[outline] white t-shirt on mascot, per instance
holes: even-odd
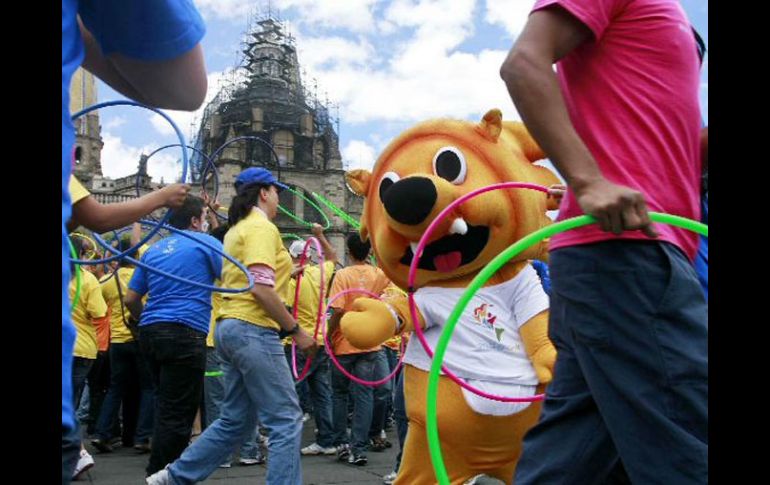
[[[534,395],[538,379],[520,337],[519,328],[536,315],[549,308],[549,300],[534,269],[528,265],[514,278],[501,284],[482,288],[475,294],[458,322],[446,352],[443,364],[458,376],[484,392],[511,397],[526,397]],[[415,301],[426,322],[425,337],[431,348],[435,349],[444,326],[457,302],[466,289],[458,288],[424,287],[415,292]],[[529,403],[508,403],[490,400],[479,396],[462,388],[467,404],[477,412],[490,415],[508,415],[523,410]],[[430,370],[431,360],[416,337],[410,339],[403,362],[426,371]]]

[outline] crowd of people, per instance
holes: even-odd
[[[69,115],[69,82],[80,64],[128,97],[154,107],[193,110],[203,102],[207,79],[200,43],[206,27],[192,2],[62,1],[62,484],[68,483],[96,464],[81,442],[85,434],[98,452],[109,453],[117,440],[148,456],[146,484],[197,484],[235,459],[247,466],[267,461],[267,484],[302,484],[302,455],[329,455],[347,464],[366,466],[368,453],[391,447],[384,429],[395,422],[400,444],[408,431],[401,375],[375,387],[357,383],[331,364],[322,334],[316,332],[318,307],[324,298],[346,290],[363,289],[378,295],[398,290],[369,259],[370,246],[355,233],[346,237],[348,267],[337,269],[340,259],[317,225],[312,229],[323,250],[325,263],[299,265],[304,243],[287,246],[274,222],[283,185],[266,169],[250,167],[238,174],[225,225],[208,208],[217,204],[192,195],[188,184],[174,184],[141,198],[121,204],[100,205],[70,174],[74,135]],[[674,0],[621,1],[539,0],[500,72],[512,99],[528,128],[568,183],[559,218],[591,214],[600,224],[552,238],[549,289],[551,299],[550,336],[558,350],[554,379],[548,388],[539,423],[526,436],[515,483],[604,483],[606,476],[642,483],[707,483],[708,307],[692,262],[698,251],[698,238],[650,222],[648,208],[700,219],[702,158],[707,159],[698,119],[698,59],[686,17]],[[368,350],[353,347],[340,332],[339,322],[357,296],[350,294],[333,302],[327,330],[331,350],[346,372],[364,381],[380,381],[394,370],[405,335]],[[94,245],[88,230],[100,234],[134,224],[130,235],[114,239],[114,252],[125,252],[143,239],[138,219],[165,206],[173,211],[167,223],[175,230],[113,263],[75,266],[68,262],[71,244],[83,260],[110,255]],[[317,440],[302,449],[301,434],[306,415],[314,420]],[[298,384],[291,369],[301,372],[310,358],[307,374]],[[390,484],[398,475],[398,463],[384,481]],[[632,290],[625,275],[641,275]],[[197,420],[203,433],[190,440]],[[182,282],[147,268],[179,276]],[[222,257],[225,252],[247,270]]]

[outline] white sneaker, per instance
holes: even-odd
[[[394,471],[383,477],[383,483],[386,485],[392,485],[395,480],[397,476],[397,473],[398,472]]]
[[[232,462],[231,464],[230,460],[219,465],[219,468],[231,468],[232,466]]]
[[[168,471],[168,464],[165,468],[151,475],[146,478],[146,485],[173,485]]]
[[[239,464],[245,466],[249,466],[261,464],[265,463],[265,458],[261,456],[260,457],[252,458],[240,458],[239,460]]]
[[[94,461],[92,456],[84,449],[82,449],[72,477],[73,480],[77,480],[84,472],[88,470],[94,466]]]
[[[311,417],[309,413],[304,413],[302,418],[302,422],[304,423],[311,419]]]
[[[322,447],[315,442],[310,445],[301,449],[301,455],[319,455],[321,454],[326,455],[334,455],[337,451],[337,447]]]
[[[478,479],[486,475],[482,474],[479,474],[466,481],[463,485],[473,485],[477,484]]]

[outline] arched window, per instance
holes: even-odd
[[[272,137],[272,143],[275,151],[278,156],[279,164],[281,166],[293,165],[294,159],[294,153],[293,149],[294,145],[293,134],[290,132],[285,130],[275,131]]]

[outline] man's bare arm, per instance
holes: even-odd
[[[643,195],[636,190],[609,182],[601,173],[594,158],[577,133],[570,119],[562,93],[552,65],[585,42],[591,40],[593,33],[584,25],[559,7],[532,12],[524,29],[502,65],[500,74],[505,82],[512,99],[529,130],[567,182],[584,212],[594,216],[603,230],[618,234],[625,230],[641,229],[649,236],[654,238],[657,234],[651,225]]]
[[[143,104],[165,109],[192,111],[198,109],[203,102],[207,91],[207,79],[202,47],[198,44],[187,52],[170,60],[160,61],[144,61],[133,59],[117,53],[105,56],[94,37],[77,18],[85,46],[84,68],[98,77],[120,93]]]

